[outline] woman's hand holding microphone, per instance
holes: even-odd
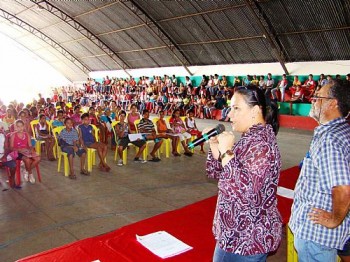
[[[214,158],[218,160],[226,160],[222,158],[225,158],[229,160],[233,157],[225,157],[226,155],[230,155],[232,156],[234,154],[230,154],[232,148],[235,142],[235,137],[233,133],[234,132],[230,132],[224,131],[224,132],[216,136],[210,138],[208,141]],[[209,127],[204,129],[202,133],[208,133],[208,132],[213,129]],[[224,165],[229,161],[225,162],[223,162],[223,166]]]

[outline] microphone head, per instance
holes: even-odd
[[[216,129],[218,135],[219,134],[220,134],[225,131],[225,126],[222,124],[218,124],[215,129]]]

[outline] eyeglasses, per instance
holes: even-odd
[[[311,97],[311,100],[316,101],[318,99],[336,99],[332,97],[327,97],[314,95],[314,96]]]

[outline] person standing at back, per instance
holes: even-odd
[[[336,261],[337,249],[343,249],[350,235],[350,218],[349,214],[350,202],[350,127],[344,118],[348,115],[350,108],[350,87],[335,81],[331,81],[318,90],[312,100],[312,107],[309,115],[320,124],[315,129],[309,151],[304,158],[301,172],[295,188],[294,201],[289,226],[294,235],[294,245],[298,253],[299,262],[329,262]]]

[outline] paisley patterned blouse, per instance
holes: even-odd
[[[270,125],[263,126],[259,124],[250,128],[233,147],[234,156],[225,167],[209,152],[206,166],[206,170],[209,177],[218,179],[218,197],[213,224],[213,233],[221,249],[227,252],[243,255],[253,255],[271,252],[277,249],[280,243],[282,234],[282,226],[281,217],[277,208],[277,200],[276,195],[281,166],[280,153],[277,144],[275,135]]]

